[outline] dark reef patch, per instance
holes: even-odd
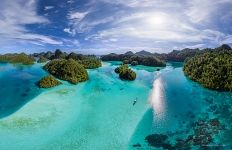
[[[213,149],[224,149],[229,147],[226,145],[222,145],[222,143],[217,143],[219,142],[214,140],[219,134],[223,133],[228,130],[231,131],[231,129],[228,129],[225,124],[222,123],[222,118],[211,118],[210,119],[209,114],[215,111],[217,111],[221,113],[231,113],[230,109],[230,105],[222,105],[218,106],[214,104],[210,105],[207,112],[203,112],[198,116],[201,116],[201,118],[196,119],[196,121],[192,123],[191,122],[185,123],[187,122],[181,122],[180,123],[182,127],[186,124],[185,128],[183,128],[183,131],[174,131],[176,132],[169,131],[165,133],[167,134],[152,134],[145,137],[145,141],[147,142],[149,146],[157,148],[161,148],[169,150],[175,150],[180,149],[189,150],[193,148],[198,149]],[[192,115],[190,110],[187,114],[187,116]],[[175,142],[169,142],[175,138],[176,138]],[[184,138],[183,135],[187,135]]]

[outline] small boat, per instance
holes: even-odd
[[[137,96],[133,103],[133,107],[137,102]]]

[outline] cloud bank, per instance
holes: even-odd
[[[3,0],[0,9],[0,27],[5,30],[0,30],[0,40],[1,48],[9,49],[13,46],[13,48],[40,49],[59,48],[74,50],[81,50],[87,53],[94,53],[123,52],[129,50],[135,51],[146,50],[153,52],[167,52],[173,49],[179,49],[187,47],[197,47],[201,48],[208,47],[214,47],[225,43],[232,44],[232,12],[231,8],[232,4],[232,0],[222,0],[218,1],[206,0],[194,0],[190,1],[186,0],[168,0],[164,1],[160,0],[87,0],[69,0],[55,3],[50,0],[44,2],[37,0]],[[31,47],[25,46],[29,43]],[[18,46],[12,44],[16,42]]]

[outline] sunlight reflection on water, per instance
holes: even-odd
[[[154,115],[154,119],[156,119],[163,120],[165,116],[165,100],[164,89],[164,85],[161,77],[158,77],[153,83],[153,88],[150,94],[149,100],[151,107],[152,105]]]

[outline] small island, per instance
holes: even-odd
[[[24,53],[20,53],[22,54],[10,54],[0,55],[0,62],[7,63],[19,64],[26,65],[33,65],[35,61],[34,57],[28,55]]]
[[[39,82],[38,84],[40,88],[49,88],[54,87],[61,84],[61,82],[59,81],[51,75],[49,75],[44,77],[43,77]]]
[[[80,64],[76,61],[72,59],[67,60],[63,59],[56,59],[47,63],[43,68],[51,74],[57,78],[62,79],[60,80],[65,80],[73,84],[78,84],[76,83],[82,82],[88,80],[88,74],[85,68]]]
[[[219,49],[217,48],[213,51],[204,53],[191,58],[186,60],[185,64],[184,65],[183,70],[186,76],[187,76],[192,80],[198,82],[205,87],[211,89],[223,91],[232,91],[232,50],[227,48],[228,49],[226,49],[222,47]]]
[[[120,66],[115,69],[115,73],[119,74],[120,79],[126,80],[130,80],[131,81],[136,79],[136,73],[132,70],[131,70],[127,64],[124,64]]]

